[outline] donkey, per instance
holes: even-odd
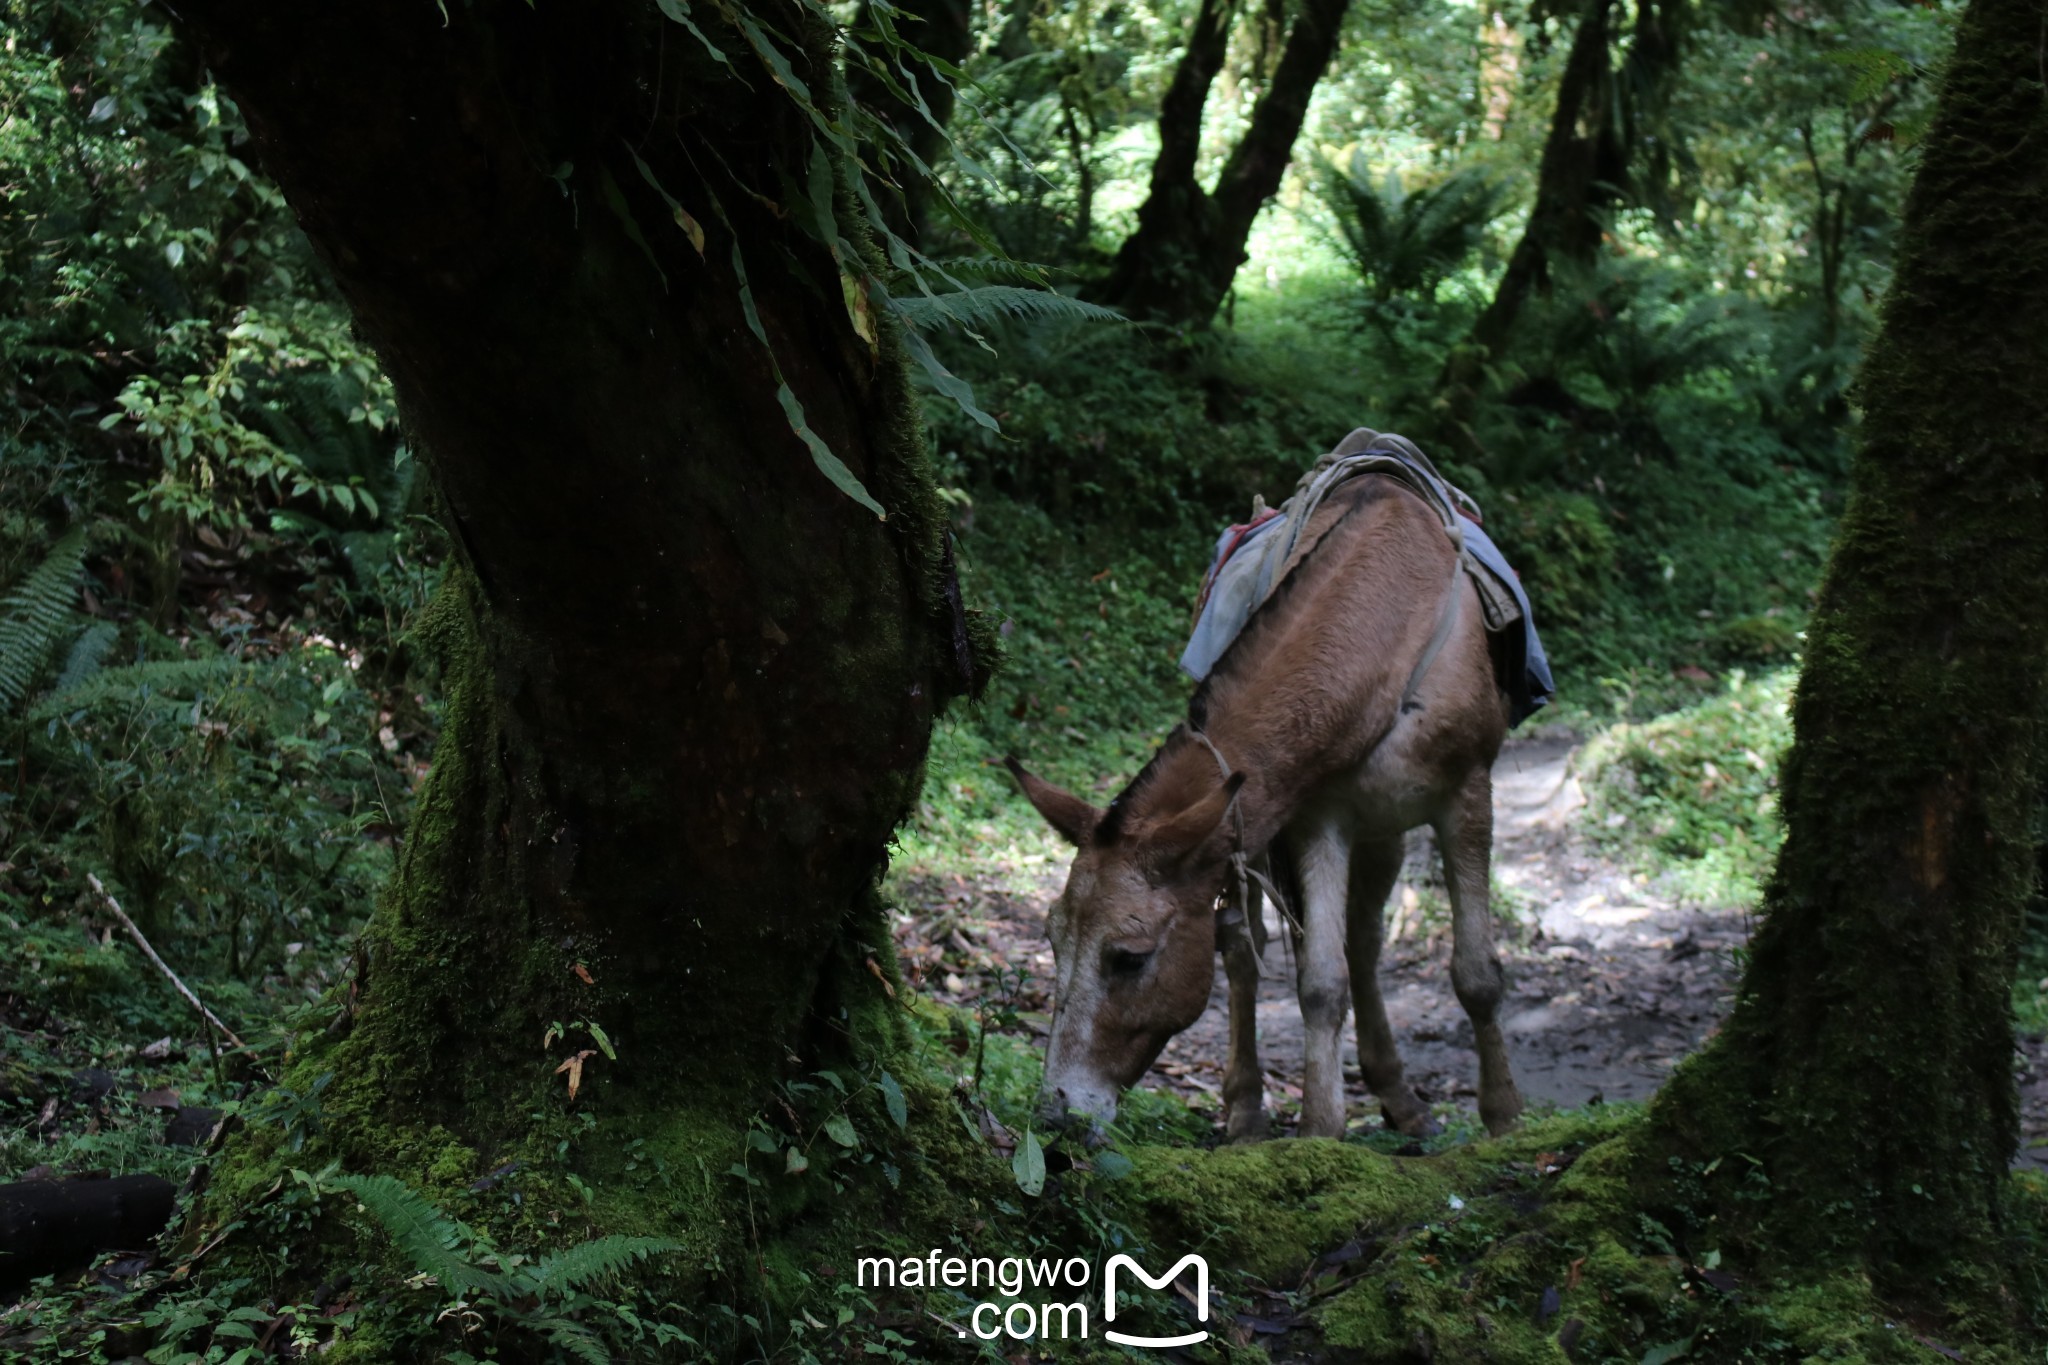
[[[1187,719],[1105,811],[1008,762],[1029,801],[1076,850],[1065,888],[1048,913],[1057,989],[1039,1108],[1046,1122],[1111,1120],[1120,1095],[1207,1006],[1220,947],[1229,981],[1230,1042],[1224,1089],[1227,1137],[1244,1142],[1268,1135],[1254,1013],[1260,960],[1253,925],[1221,904],[1236,854],[1266,858],[1296,891],[1292,925],[1306,1051],[1299,1135],[1341,1137],[1346,1127],[1340,1043],[1347,1006],[1356,1008],[1360,1068],[1390,1127],[1418,1137],[1434,1130],[1428,1110],[1405,1080],[1377,981],[1384,904],[1399,874],[1406,830],[1431,825],[1442,852],[1454,920],[1453,986],[1475,1029],[1481,1118],[1493,1134],[1511,1127],[1523,1109],[1496,1014],[1504,987],[1488,906],[1492,821],[1490,770],[1508,729],[1509,703],[1497,680],[1477,596],[1436,513],[1397,479],[1365,473],[1336,488],[1310,520],[1274,594],[1254,614],[1192,698]]]

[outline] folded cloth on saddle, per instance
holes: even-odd
[[[1353,432],[1303,477],[1294,495],[1276,511],[1257,506],[1251,522],[1229,528],[1220,538],[1198,601],[1196,624],[1179,666],[1197,681],[1206,677],[1252,614],[1269,597],[1313,512],[1337,485],[1362,473],[1381,473],[1397,479],[1428,502],[1460,546],[1460,561],[1478,590],[1488,631],[1512,634],[1508,656],[1522,661],[1502,683],[1510,698],[1512,725],[1548,703],[1554,693],[1553,678],[1535,627],[1530,604],[1518,576],[1481,527],[1477,506],[1437,472],[1427,457],[1406,438],[1362,428]]]

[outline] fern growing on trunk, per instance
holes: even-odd
[[[608,1307],[600,1301],[585,1299],[580,1292],[601,1285],[650,1257],[683,1250],[682,1244],[666,1238],[606,1235],[531,1261],[490,1253],[502,1268],[488,1271],[472,1259],[475,1235],[402,1181],[382,1174],[328,1176],[326,1188],[349,1193],[385,1230],[416,1269],[433,1277],[451,1298],[471,1300],[472,1308],[491,1307],[507,1327],[541,1336],[569,1354],[597,1365],[607,1365],[614,1357],[596,1330],[566,1315],[580,1309]]]

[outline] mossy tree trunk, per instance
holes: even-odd
[[[1787,833],[1731,1020],[1715,1043],[1676,1076],[1653,1110],[1660,1151],[1721,1164],[1708,1179],[1716,1205],[1795,1263],[1806,1255],[1864,1256],[1900,1287],[1932,1268],[1988,1252],[2017,1131],[2009,989],[2034,860],[2030,822],[2048,637],[2048,330],[2048,116],[2040,78],[2041,9],[2035,0],[1974,0],[1965,17],[1905,213],[1898,269],[1859,386],[1865,412],[1851,495],[1812,623],[1781,794]],[[1749,1161],[1759,1160],[1771,1194],[1761,1206],[1741,1200]]]
[[[826,31],[792,3],[755,6],[762,30],[743,36],[696,9],[705,42],[650,0],[436,5],[415,0],[282,7],[259,0],[180,0],[178,7],[394,380],[409,440],[425,459],[460,560],[427,626],[447,657],[447,721],[394,884],[364,943],[343,1040],[300,1044],[309,1066],[333,1071],[325,1140],[349,1167],[463,1181],[552,1140],[578,1114],[587,1173],[629,1139],[694,1125],[720,1173],[773,1079],[887,1043],[890,954],[876,891],[890,833],[915,799],[935,707],[967,687],[974,667],[900,356],[853,283],[866,247],[838,157],[788,90],[805,85],[829,118],[836,85]],[[828,480],[777,396],[783,378],[815,434],[888,512],[884,521]],[[583,1051],[578,1098],[555,1068]],[[821,242],[820,215],[841,232],[842,261]],[[787,70],[761,58],[778,33]]]
[[[1279,188],[1314,90],[1338,50],[1348,0],[1300,0],[1263,93],[1211,189],[1203,189],[1197,175],[1206,101],[1227,53],[1238,0],[1202,0],[1185,51],[1162,102],[1159,120],[1160,145],[1135,230],[1123,243],[1108,274],[1090,294],[1139,318],[1192,327],[1206,326],[1222,303],[1246,257],[1246,244],[1256,216]]]

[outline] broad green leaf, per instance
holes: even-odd
[[[1012,1158],[1013,1175],[1020,1190],[1028,1196],[1036,1197],[1042,1193],[1046,1176],[1046,1169],[1043,1151],[1034,1133],[1027,1129]]]
[[[850,1149],[859,1146],[858,1135],[853,1125],[846,1115],[842,1113],[834,1115],[825,1122],[824,1131],[835,1143]]]
[[[878,1085],[883,1094],[885,1108],[892,1122],[901,1130],[907,1127],[907,1104],[899,1083],[890,1073],[885,1070],[880,1074]]]
[[[856,475],[841,461],[809,426],[800,403],[786,382],[778,385],[777,398],[783,409],[793,432],[804,442],[820,471],[838,488],[863,506],[874,512],[879,520],[886,520],[886,511],[867,491]]]
[[[731,68],[730,58],[713,42],[695,22],[691,15],[686,0],[657,0],[658,7],[667,18],[685,27],[715,60]]]

